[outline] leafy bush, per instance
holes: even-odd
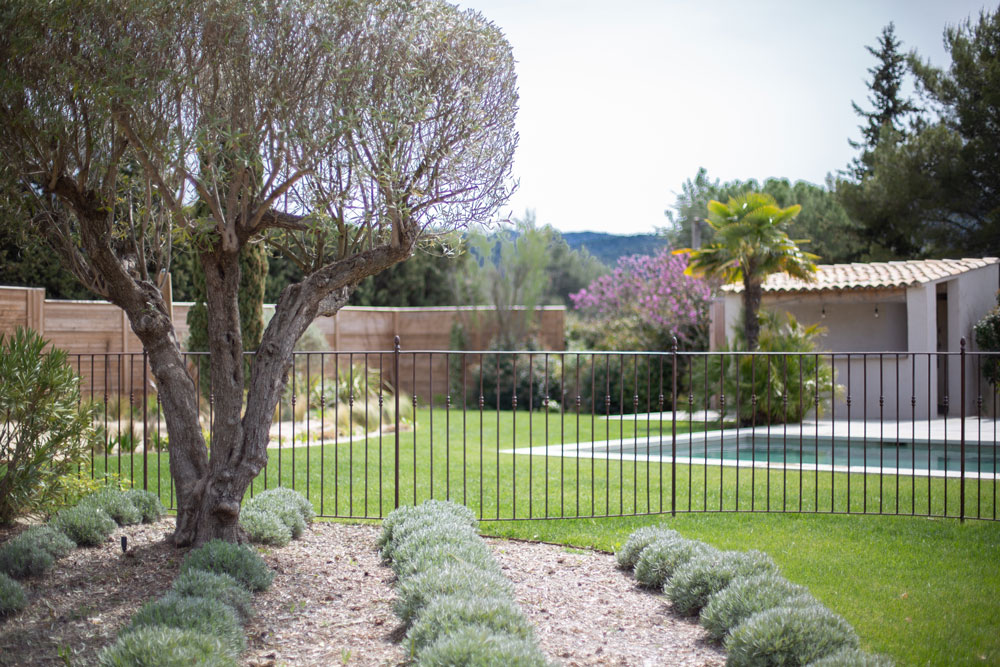
[[[192,569],[181,574],[174,580],[172,591],[179,596],[188,597],[204,597],[220,601],[234,610],[241,621],[246,621],[253,613],[253,603],[251,593],[235,579],[229,575],[210,572],[202,570]]]
[[[397,551],[392,566],[398,578],[402,580],[419,572],[448,563],[468,563],[484,570],[498,571],[498,567],[484,542],[477,537],[471,539],[450,537],[437,543],[409,540]]]
[[[274,512],[259,508],[246,508],[241,511],[239,519],[240,525],[247,533],[253,542],[281,547],[285,546],[292,540],[292,532],[279,515]]]
[[[22,586],[16,581],[0,571],[0,616],[8,615],[21,610],[27,605],[27,596]]]
[[[664,591],[672,603],[674,610],[681,615],[689,616],[698,614],[711,597],[728,586],[732,580],[738,576],[750,576],[777,572],[777,567],[770,557],[759,551],[742,552],[736,551],[724,551],[699,554],[675,570],[673,577],[665,584]]]
[[[638,529],[632,533],[621,548],[615,554],[618,567],[624,570],[633,570],[643,549],[652,543],[661,539],[672,538],[677,539],[681,537],[679,533],[663,526],[646,526]]]
[[[436,641],[439,637],[456,631],[468,625],[479,626],[495,632],[530,640],[533,636],[532,628],[513,601],[495,597],[480,599],[457,595],[447,595],[433,598],[421,612],[406,636],[412,654],[419,654],[422,649]]]
[[[792,583],[774,572],[748,577],[743,576],[737,577],[725,588],[712,597],[701,611],[700,621],[712,639],[721,640],[731,629],[755,613],[778,606],[792,606],[790,600],[797,599],[806,604],[819,604],[809,594],[807,588]]]
[[[125,496],[136,508],[140,512],[143,523],[151,523],[159,520],[167,513],[157,494],[141,489],[129,489],[124,492]]]
[[[51,522],[52,526],[64,534],[78,546],[96,546],[100,544],[116,529],[117,525],[114,520],[104,511],[94,506],[78,505],[78,506],[61,510],[57,513]]]
[[[974,335],[978,350],[984,352],[995,352],[1000,351],[1000,291],[997,295],[998,304],[974,326]],[[985,355],[980,357],[983,377],[996,389],[1000,386],[1000,356],[994,355]]]
[[[537,647],[532,641],[515,636],[494,632],[484,627],[471,625],[441,636],[418,655],[415,664],[420,667],[450,667],[460,665],[502,665],[506,667],[546,667],[548,663]]]
[[[652,543],[642,550],[636,564],[634,575],[637,582],[644,586],[659,589],[672,577],[676,569],[696,556],[713,552],[717,550],[701,542],[682,538],[672,538],[668,537]]]
[[[219,638],[228,653],[235,658],[245,649],[245,640],[238,616],[233,609],[221,601],[204,597],[192,597],[169,593],[159,599],[145,603],[133,617],[125,633],[149,626],[161,626],[193,631]]]
[[[49,525],[35,525],[28,528],[18,535],[15,540],[24,541],[36,545],[47,552],[56,560],[69,554],[76,546],[72,541],[62,533]]]
[[[853,629],[844,619],[824,607],[818,605],[793,607],[784,606],[772,608],[755,614],[732,629],[724,642],[728,655],[727,665],[734,667],[755,667],[797,665],[804,665],[843,648],[857,648],[858,639]]]
[[[855,648],[845,648],[809,663],[808,667],[894,667],[894,661],[885,656],[869,654]]]
[[[302,493],[286,487],[279,487],[263,491],[248,502],[247,506],[264,507],[281,504],[294,507],[305,523],[312,522],[316,514],[313,505]]]
[[[20,514],[39,510],[59,495],[60,478],[74,471],[84,462],[93,434],[90,413],[79,409],[79,382],[67,360],[67,352],[57,349],[45,350],[46,341],[32,331],[18,328],[13,335],[0,334],[0,410],[5,425],[0,431],[0,525],[8,525]]]
[[[53,566],[55,560],[52,554],[35,542],[25,540],[18,536],[5,543],[0,549],[0,572],[16,579],[40,575]]]
[[[79,506],[93,507],[101,509],[119,525],[133,525],[141,522],[143,518],[142,512],[138,509],[125,492],[117,488],[107,487],[85,497],[80,501]]]
[[[484,571],[475,565],[464,563],[450,563],[418,572],[399,583],[394,610],[401,620],[405,627],[409,627],[420,612],[430,600],[439,595],[455,595],[469,597],[487,598],[500,596],[510,598],[512,594],[512,586],[506,578],[495,572]]]
[[[438,515],[451,515],[475,529],[478,525],[474,514],[468,507],[447,501],[428,500],[417,506],[402,506],[389,513],[382,522],[382,531],[376,541],[376,546],[381,552],[393,539],[395,529],[413,518],[424,517],[431,513]]]
[[[452,520],[441,523],[422,522],[418,524],[419,528],[401,534],[400,538],[393,541],[392,562],[393,569],[398,573],[400,568],[405,566],[408,561],[420,556],[420,552],[427,547],[440,543],[446,543],[454,546],[481,543],[477,534],[465,524],[457,524]]]
[[[207,667],[235,667],[238,661],[229,652],[221,639],[207,634],[166,626],[152,625],[120,635],[115,643],[101,651],[98,657],[99,667],[188,667],[195,664]]]
[[[248,547],[220,540],[212,540],[188,553],[181,565],[181,574],[193,570],[202,570],[231,576],[247,589],[256,592],[266,590],[272,582],[274,574],[256,551]]]
[[[777,357],[743,352],[738,357],[713,355],[709,357],[707,376],[703,369],[696,367],[695,387],[704,387],[708,381],[709,392],[718,387],[720,372],[724,375],[723,387],[728,408],[739,405],[739,421],[745,425],[757,425],[801,422],[815,406],[818,397],[820,411],[830,402],[833,371],[829,360],[815,354],[819,337],[824,330],[817,325],[805,327],[789,314],[782,318],[775,314],[762,312],[758,351],[787,353]],[[746,350],[742,327],[738,326],[733,351]]]

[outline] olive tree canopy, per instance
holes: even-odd
[[[12,0],[0,6],[0,224],[31,224],[89,289],[123,308],[149,356],[170,436],[171,470],[178,493],[177,545],[215,538],[239,539],[238,506],[249,483],[265,464],[268,428],[291,362],[292,346],[316,315],[336,313],[359,281],[409,257],[420,237],[488,220],[509,197],[517,95],[513,56],[502,32],[477,13],[433,0],[86,0]],[[195,384],[188,374],[157,281],[179,243],[196,250],[205,273],[214,406],[211,457],[199,428]],[[253,362],[245,398],[237,293],[239,251],[250,243],[265,243],[300,264],[306,278],[284,290]]]

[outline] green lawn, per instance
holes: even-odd
[[[808,586],[820,600],[855,624],[867,649],[890,654],[902,664],[1000,664],[1000,523],[907,517],[829,515],[824,512],[958,513],[959,481],[921,478],[899,478],[870,475],[823,474],[679,465],[638,463],[617,458],[605,460],[503,454],[500,450],[546,444],[559,447],[581,440],[656,437],[660,423],[607,422],[587,416],[484,412],[430,411],[420,409],[417,429],[399,434],[400,503],[449,497],[482,513],[484,533],[614,550],[638,526],[665,521],[686,535],[724,548],[759,549],[771,554],[789,579]],[[254,482],[254,493],[280,483],[304,491],[324,515],[379,517],[394,507],[395,436],[317,442],[300,432],[295,449],[271,450],[269,468]],[[993,517],[996,489],[993,482],[969,482],[966,489],[966,514]],[[170,501],[167,455],[146,456],[147,486]],[[143,460],[140,455],[107,458],[107,470],[142,481]],[[616,515],[669,512],[673,505],[678,511],[677,517]],[[106,468],[103,456],[94,460],[97,475]],[[781,513],[787,511],[822,512],[814,515]],[[611,517],[550,519],[593,515]]]

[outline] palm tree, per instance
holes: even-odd
[[[796,205],[781,209],[773,197],[765,193],[748,192],[731,198],[724,204],[718,201],[710,201],[708,223],[715,231],[712,243],[699,249],[688,248],[676,250],[674,254],[688,254],[691,258],[687,271],[691,275],[719,278],[728,283],[743,281],[744,329],[748,351],[757,349],[760,327],[758,316],[762,294],[762,284],[769,274],[781,272],[806,280],[812,280],[816,269],[815,261],[820,257],[801,250],[797,244],[806,242],[791,240],[782,227],[800,212],[802,206]]]

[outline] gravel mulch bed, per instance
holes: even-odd
[[[373,546],[379,527],[317,522],[286,548],[261,550],[267,562],[277,572],[271,589],[255,597],[256,616],[247,624],[248,649],[242,663],[257,667],[284,665],[403,665],[407,658],[397,619],[392,612],[394,573],[380,564]],[[516,587],[519,603],[534,625],[542,650],[555,662],[567,665],[722,665],[725,655],[706,641],[696,621],[673,616],[664,598],[638,589],[631,578],[615,569],[612,555],[552,545],[489,539],[493,552]],[[143,602],[164,592],[176,576],[183,553],[167,545],[162,538],[172,530],[172,518],[154,524],[120,529],[101,547],[76,550],[40,579],[27,581],[31,604],[23,611],[0,623],[0,665],[61,665],[90,663]],[[123,557],[119,546],[121,534],[127,535],[135,557]]]

